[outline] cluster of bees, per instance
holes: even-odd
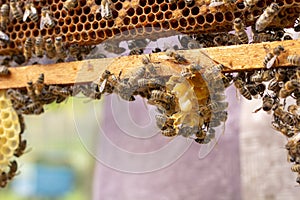
[[[288,138],[288,142],[286,146],[288,153],[289,161],[295,163],[292,167],[292,171],[299,173],[296,181],[300,184],[300,156],[298,149],[300,149],[299,141],[300,125],[300,114],[299,110],[300,102],[300,55],[291,55],[287,56],[287,62],[296,67],[287,68],[286,69],[275,67],[278,56],[286,52],[283,46],[279,45],[273,49],[273,52],[269,52],[266,56],[263,62],[265,68],[249,72],[239,72],[233,79],[234,86],[235,86],[242,96],[249,100],[256,98],[262,99],[262,103],[261,107],[254,111],[255,113],[262,110],[272,115],[272,127]]]
[[[159,62],[152,63],[149,57],[145,55],[142,58],[143,65],[134,71],[129,73],[121,78],[121,71],[118,76],[106,70],[98,80],[92,83],[95,87],[96,91],[100,93],[116,93],[123,99],[127,101],[134,101],[137,94],[146,99],[148,104],[156,106],[159,113],[156,117],[157,127],[161,129],[162,136],[173,137],[179,135],[193,139],[198,143],[203,144],[209,143],[215,136],[216,132],[214,128],[219,126],[227,120],[227,112],[228,102],[225,101],[224,89],[229,86],[231,79],[221,74],[221,70],[225,67],[221,65],[214,65],[212,60],[204,54],[202,56],[211,62],[205,63],[192,63],[180,54],[176,53],[173,49],[169,49],[165,53],[170,61],[185,66],[181,74],[169,76],[162,76],[160,72],[161,67]],[[208,67],[203,67],[204,64]],[[210,97],[209,93],[213,94]]]

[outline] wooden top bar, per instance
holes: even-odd
[[[106,68],[117,75],[121,69],[125,77],[127,72],[135,69],[142,65],[143,65],[141,59],[142,55],[133,55],[114,58],[95,59],[46,65],[38,65],[10,68],[11,74],[7,77],[0,77],[0,89],[25,87],[28,81],[36,80],[41,73],[45,73],[45,84],[70,84],[84,82],[95,81]],[[273,48],[279,45],[283,45],[287,51],[279,57],[279,66],[289,66],[286,60],[287,55],[297,54],[300,50],[300,40],[287,40],[289,41],[269,42],[262,43],[206,48],[199,50],[183,50],[177,51],[188,59],[190,63],[195,62],[203,63],[203,55],[198,51],[202,51],[215,61],[224,65],[231,69],[225,72],[246,71],[263,68],[263,61],[265,56],[268,51],[273,51]],[[180,72],[183,65],[177,64],[163,52],[150,54],[151,62],[156,63],[160,66],[162,75],[171,75],[177,72]]]

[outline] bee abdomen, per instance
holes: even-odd
[[[292,64],[293,65],[300,66],[300,56],[298,55],[291,55],[287,57],[288,62]]]
[[[249,41],[248,36],[245,30],[241,30],[236,33],[238,38],[239,38],[240,41],[244,44],[248,44]]]

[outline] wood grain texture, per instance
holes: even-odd
[[[41,73],[45,73],[45,84],[69,84],[93,81],[97,79],[102,72],[107,69],[118,75],[121,69],[124,76],[130,76],[132,71],[143,65],[141,60],[142,56],[133,55],[135,56],[126,56],[115,58],[96,59],[72,62],[46,65],[36,65],[23,67],[11,68],[10,67],[11,75],[7,77],[0,77],[0,89],[25,87],[27,82],[32,80],[36,80]],[[259,69],[263,67],[262,63],[267,52],[272,51],[275,46],[282,45],[286,48],[286,52],[279,56],[278,60],[279,66],[289,66],[286,60],[287,55],[295,54],[300,51],[300,40],[288,40],[290,41],[269,42],[254,44],[240,45],[208,48],[199,50],[182,50],[177,52],[184,55],[189,60],[188,64],[194,62],[198,63],[206,67],[214,64],[214,62],[208,58],[208,56],[213,59],[216,63],[221,63],[231,69],[225,72]],[[160,75],[171,75],[175,73],[179,73],[184,65],[175,63],[173,59],[165,55],[165,53],[157,53],[153,54],[150,54],[151,61],[160,67]]]

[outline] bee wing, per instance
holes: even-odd
[[[269,69],[273,66],[277,58],[277,55],[276,55],[267,63],[266,68]]]
[[[45,17],[41,16],[40,27],[40,29],[43,29],[45,26],[47,22]]]
[[[46,13],[45,20],[46,20],[46,24],[50,24],[52,20],[52,19],[49,13]]]
[[[106,13],[104,6],[104,5],[101,4],[100,6],[101,16],[102,18],[105,17]]]
[[[225,124],[223,123],[224,124],[218,127],[214,128],[216,130],[214,139],[213,139],[207,144],[201,144],[201,146],[198,154],[198,158],[201,159],[205,158],[212,150],[215,146],[219,140],[221,135],[224,133],[225,129]]]
[[[101,93],[104,91],[107,81],[107,79],[103,79],[105,80],[101,83],[99,90],[100,94]]]
[[[3,40],[9,42],[9,39],[8,34],[7,36],[4,32],[0,31],[0,40]]]
[[[209,5],[209,7],[216,7],[224,4],[224,2],[211,2]]]
[[[23,12],[21,8],[21,3],[18,2],[17,5],[18,12],[21,14],[19,15],[23,15]]]
[[[37,14],[37,9],[33,6],[30,7],[31,13],[36,14]]]
[[[23,21],[25,22],[29,16],[31,11],[29,9],[25,9],[25,11],[23,17]]]

